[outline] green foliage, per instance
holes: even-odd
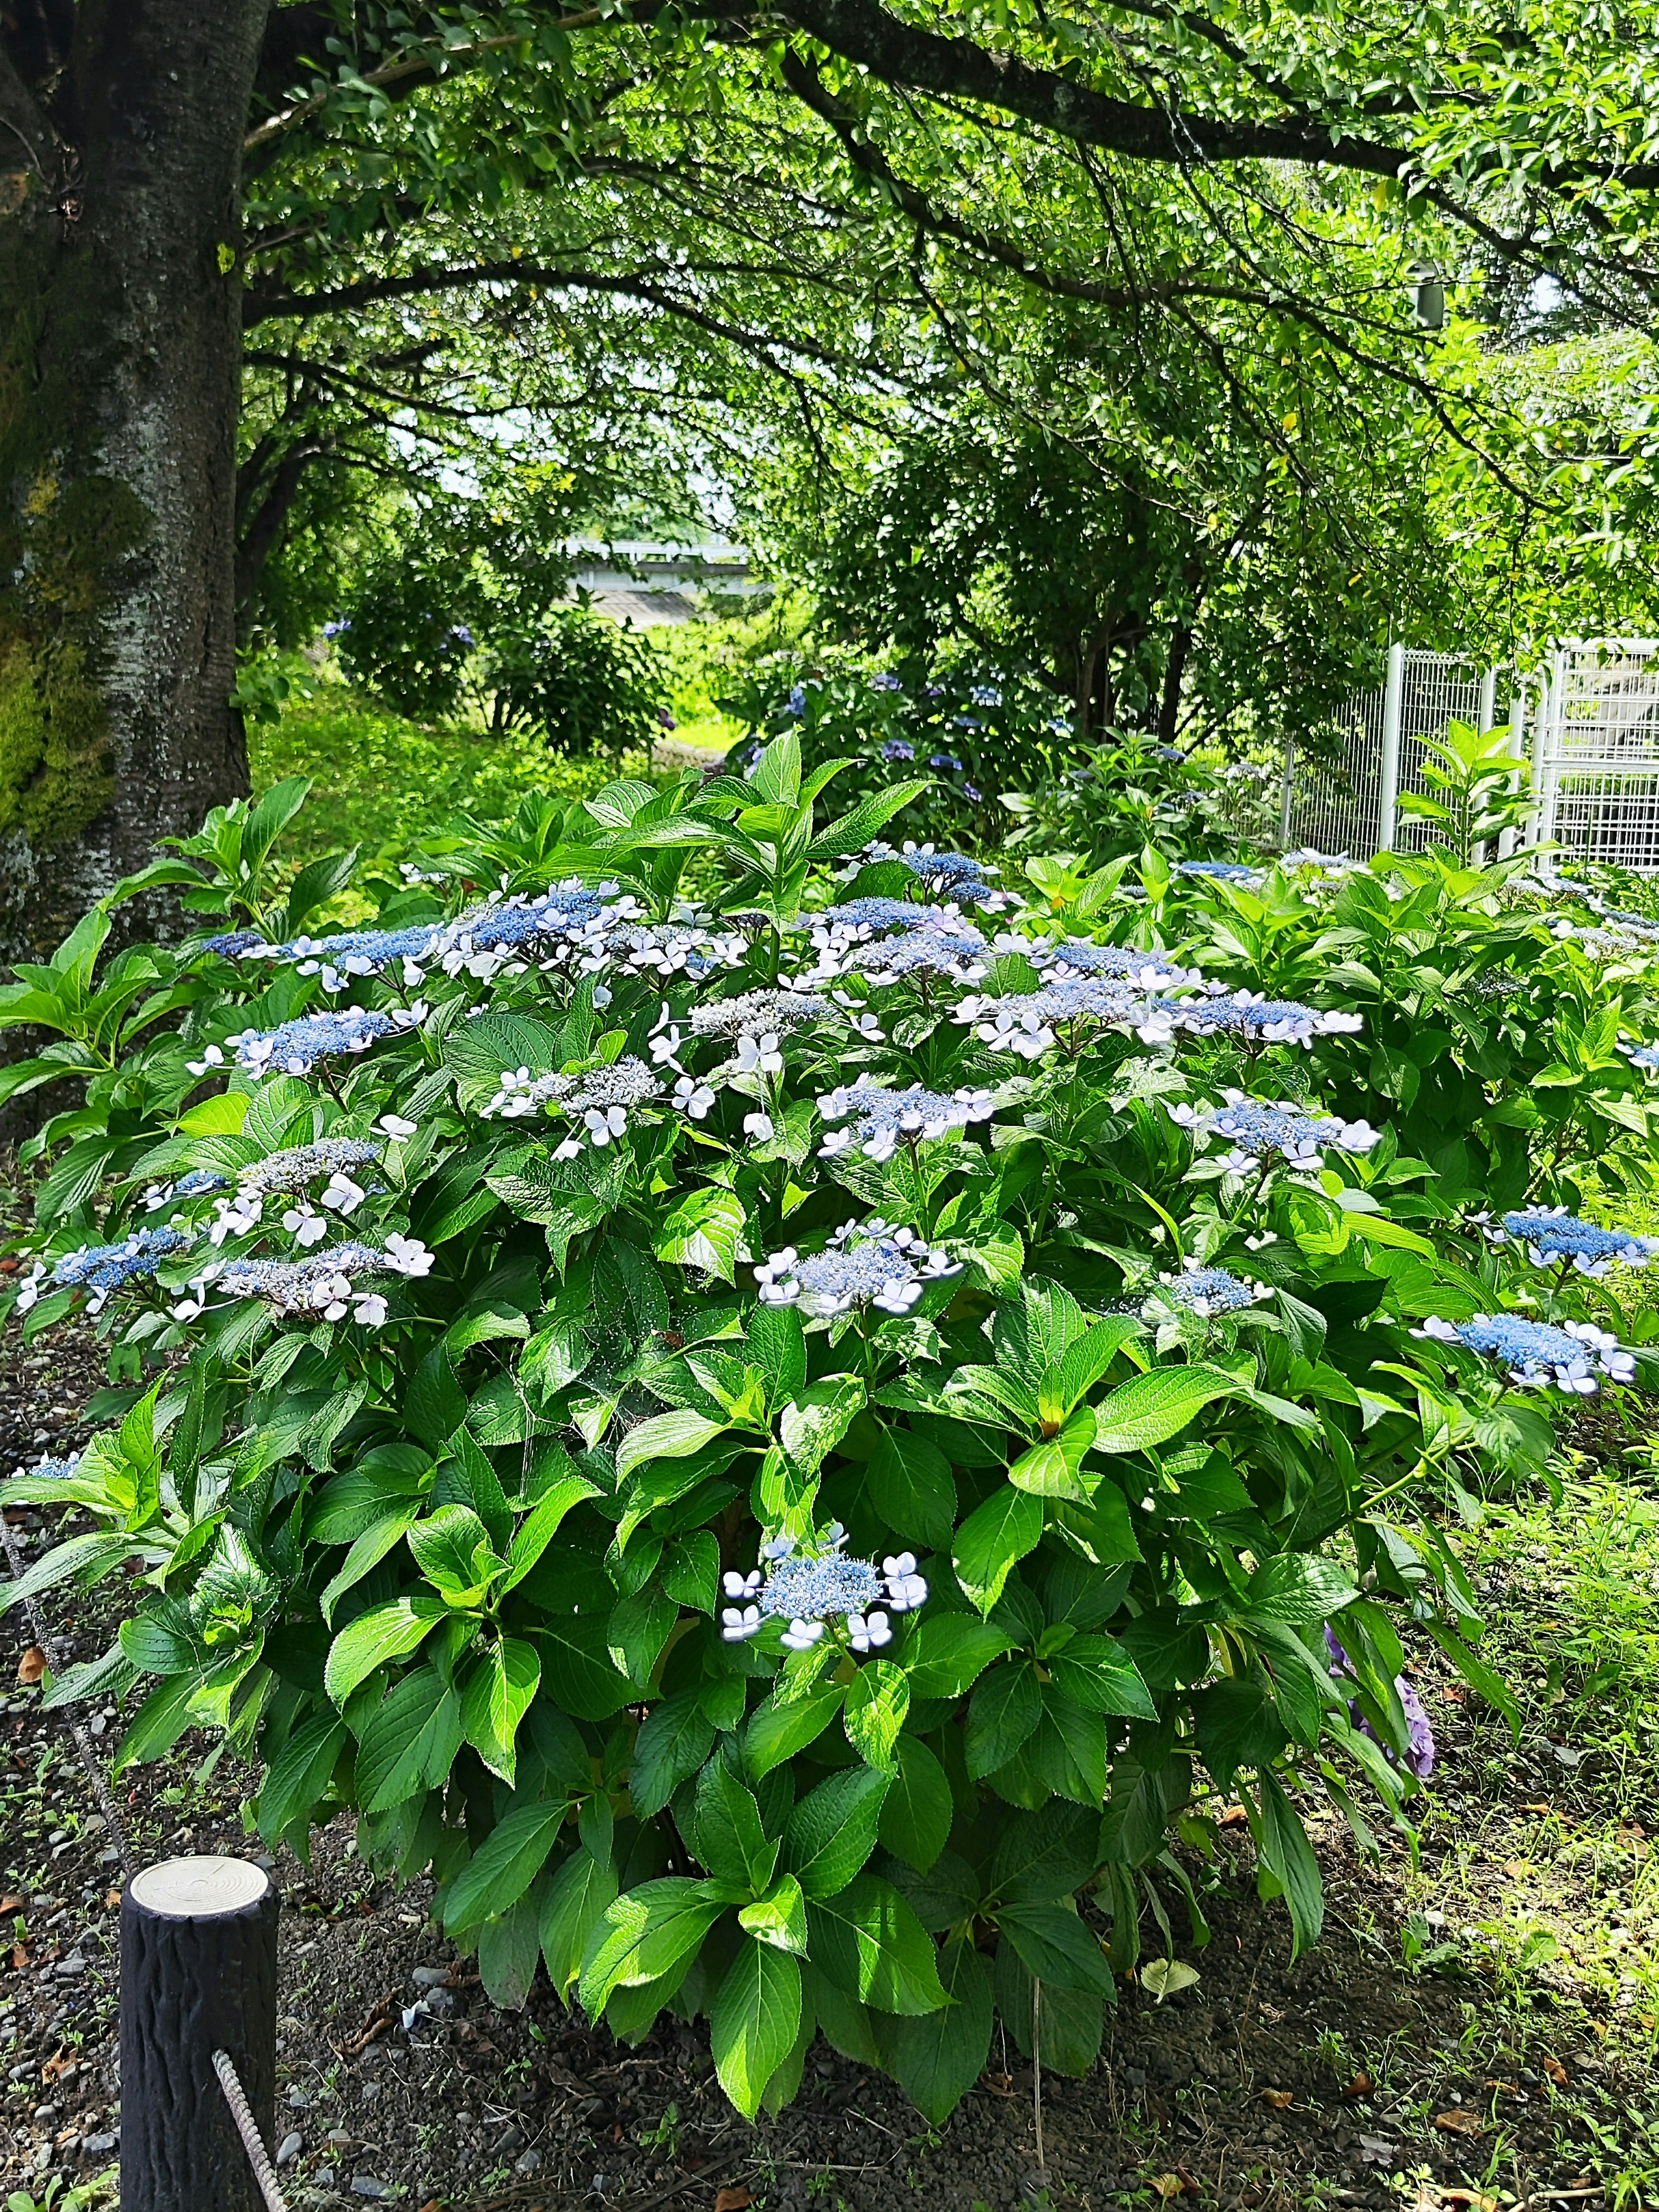
[[[1427,1635],[1480,1696],[1508,1707],[1448,1523],[1545,1474],[1553,1400],[1422,1325],[1488,1312],[1620,1322],[1608,1291],[1488,1239],[1495,1211],[1648,1189],[1651,1108],[1621,1042],[1659,1015],[1645,962],[1601,965],[1502,868],[1394,857],[1329,889],[1275,873],[1254,890],[1173,872],[1155,853],[1092,879],[1097,941],[1178,954],[1218,979],[1324,1008],[1308,1049],[1129,1000],[1007,1054],[997,1002],[1030,999],[1057,934],[1041,900],[995,922],[1020,933],[969,979],[871,980],[868,940],[834,939],[831,881],[919,792],[902,782],[825,816],[837,763],[807,769],[791,732],[736,776],[631,781],[428,841],[442,878],[387,896],[378,939],[235,956],[198,939],[102,958],[105,914],[0,994],[0,1019],[52,1032],[23,1083],[76,1075],[87,1103],[46,1127],[37,1236],[13,1301],[30,1336],[88,1299],[111,1349],[111,1421],[75,1465],[14,1477],[6,1502],[56,1503],[91,1518],[3,1595],[137,1571],[118,1640],[48,1689],[125,1703],[125,1765],[205,1723],[261,1764],[256,1823],[271,1845],[346,1815],[371,1866],[438,1881],[437,1908],[499,2002],[521,2003],[540,1960],[560,1999],[635,2038],[665,2009],[708,2019],[720,2083],[744,2114],[787,2101],[813,2034],[892,2073],[935,2123],[977,2078],[998,2019],[1029,2050],[1040,1984],[1044,2062],[1080,2072],[1170,1881],[1202,1912],[1175,1841],[1211,1849],[1216,1790],[1244,1803],[1265,1894],[1283,1898],[1297,1948],[1317,1940],[1323,1905],[1304,1816],[1328,1800],[1368,1844],[1367,1798],[1403,1825],[1413,1791],[1405,1638]],[[226,810],[161,868],[198,915],[291,933],[328,871],[283,894],[270,857],[304,793],[280,786],[254,810]],[[1362,1115],[1312,1158],[1231,1158],[1206,1143],[1205,1109],[1228,1091]],[[942,1093],[942,1109],[848,1133],[842,1085]],[[359,1051],[278,1032],[347,1003],[385,1024]],[[1229,1271],[1239,1297],[1183,1301],[1188,1262]],[[858,870],[851,896],[891,896],[890,862]],[[732,1005],[809,974],[821,997]],[[83,1289],[90,1240],[124,1246]]]
[[[1453,719],[1444,741],[1425,738],[1422,772],[1431,788],[1429,793],[1403,793],[1399,799],[1400,812],[1431,822],[1452,857],[1465,868],[1474,860],[1478,847],[1506,829],[1520,826],[1535,803],[1525,768],[1513,757],[1508,730],[1483,732]]]

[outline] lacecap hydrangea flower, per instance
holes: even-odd
[[[819,1110],[826,1121],[847,1122],[846,1127],[828,1132],[820,1150],[822,1157],[831,1158],[856,1143],[866,1156],[878,1162],[891,1158],[901,1144],[939,1138],[988,1117],[995,1111],[990,1091],[962,1088],[951,1097],[926,1090],[919,1084],[902,1091],[866,1081],[851,1086],[840,1086],[818,1099]]]
[[[1598,1389],[1597,1374],[1622,1383],[1634,1380],[1635,1358],[1620,1346],[1616,1337],[1589,1322],[1547,1323],[1506,1315],[1479,1315],[1459,1323],[1431,1316],[1411,1334],[1419,1338],[1455,1345],[1504,1363],[1513,1382],[1529,1388],[1555,1387],[1571,1395],[1593,1395]]]
[[[1576,1272],[1592,1278],[1605,1275],[1615,1261],[1640,1271],[1659,1250],[1659,1240],[1624,1230],[1607,1229],[1571,1214],[1565,1209],[1513,1212],[1503,1216],[1503,1228],[1509,1237],[1525,1246],[1532,1264],[1536,1267],[1570,1263]]]
[[[1271,1289],[1259,1282],[1243,1279],[1224,1268],[1187,1260],[1180,1274],[1159,1273],[1160,1291],[1148,1299],[1143,1316],[1158,1304],[1159,1296],[1169,1304],[1206,1319],[1246,1309],[1273,1296]]]
[[[1181,1025],[1199,1035],[1227,1032],[1252,1045],[1291,1042],[1310,1048],[1315,1036],[1358,1032],[1364,1026],[1361,1015],[1338,1010],[1319,1010],[1298,1003],[1269,1000],[1263,994],[1241,991],[1193,1004],[1180,1017]]]
[[[1231,1140],[1232,1148],[1222,1164],[1230,1170],[1239,1170],[1273,1158],[1281,1158],[1294,1166],[1316,1164],[1325,1150],[1363,1152],[1377,1143],[1379,1133],[1364,1121],[1348,1122],[1337,1116],[1319,1114],[1298,1101],[1264,1102],[1228,1089],[1222,1107],[1192,1107],[1180,1102],[1166,1107],[1171,1119],[1189,1130],[1198,1144],[1217,1134]]]
[[[88,1312],[99,1313],[110,1295],[130,1283],[153,1279],[162,1261],[190,1249],[191,1236],[170,1226],[139,1228],[120,1243],[83,1247],[58,1259],[48,1271],[44,1261],[37,1262],[21,1285],[15,1304],[18,1312],[29,1312],[45,1289],[83,1288],[89,1291]]]
[[[1106,977],[1073,976],[1034,992],[1001,997],[972,996],[961,1002],[951,1015],[954,1022],[974,1025],[975,1035],[994,1051],[1009,1051],[1032,1060],[1058,1044],[1061,1030],[1075,1035],[1084,1024],[1130,1028],[1145,1043],[1168,1043],[1173,1040],[1181,1010],[1179,1001],[1151,996],[1129,983]]]
[[[1200,969],[1185,968],[1160,951],[1085,941],[1068,940],[1048,945],[1037,940],[1024,949],[1033,963],[1040,968],[1052,967],[1057,981],[1073,975],[1114,979],[1146,992],[1164,992],[1203,985],[1205,980]]]
[[[496,1095],[478,1109],[482,1117],[522,1118],[541,1109],[565,1115],[574,1124],[570,1133],[555,1151],[556,1158],[575,1158],[588,1142],[601,1149],[626,1133],[630,1112],[659,1098],[662,1087],[658,1079],[636,1055],[625,1055],[612,1064],[578,1073],[545,1073],[534,1075],[527,1066],[503,1073]]]
[[[418,1026],[428,1010],[421,1006],[387,1012],[353,1008],[312,1013],[282,1024],[271,1031],[245,1030],[226,1040],[238,1066],[258,1079],[276,1071],[304,1077],[319,1060],[343,1054],[361,1054],[380,1038]],[[225,1053],[217,1046],[209,1045],[200,1060],[185,1063],[192,1074],[204,1075],[225,1064]]]
[[[1261,871],[1243,864],[1209,860],[1189,860],[1176,863],[1176,872],[1185,876],[1237,884],[1253,884],[1261,881]]]
[[[726,1642],[738,1642],[757,1634],[767,1619],[780,1618],[787,1623],[781,1639],[787,1650],[804,1652],[823,1639],[830,1622],[839,1620],[850,1649],[862,1654],[891,1642],[890,1613],[913,1610],[926,1601],[929,1591],[912,1553],[886,1557],[878,1571],[874,1563],[845,1557],[846,1533],[836,1524],[801,1548],[789,1537],[774,1539],[761,1547],[762,1565],[747,1576],[729,1571],[723,1577],[724,1593],[732,1602],[722,1610],[721,1633]]]
[[[431,1272],[434,1256],[420,1240],[395,1234],[387,1237],[383,1248],[351,1241],[292,1262],[249,1258],[215,1263],[191,1284],[193,1296],[173,1308],[175,1319],[191,1321],[205,1309],[210,1291],[216,1291],[228,1299],[258,1297],[284,1315],[315,1314],[330,1322],[350,1317],[368,1327],[382,1326],[388,1316],[387,1302],[380,1293],[359,1287],[361,1278],[390,1274],[419,1279]]]
[[[773,1306],[795,1305],[808,1317],[834,1317],[863,1304],[900,1316],[913,1310],[928,1283],[961,1273],[963,1264],[926,1243],[912,1229],[873,1217],[861,1224],[848,1221],[833,1236],[829,1250],[803,1258],[792,1246],[772,1255],[755,1270],[761,1303]]]

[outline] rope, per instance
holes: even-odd
[[[229,2056],[221,2048],[212,2052],[212,2063],[268,2211],[288,2212],[288,2209],[253,2116]]]
[[[64,1709],[61,1715],[73,1738],[92,1791],[119,1856],[126,1881],[131,1881],[139,1870],[99,1757],[84,1723]],[[61,1676],[66,1670],[66,1656],[61,1644],[50,1633],[33,1597],[23,1601],[37,1644],[45,1651],[53,1674]],[[0,1535],[14,1578],[21,1579],[26,1567],[10,1528],[0,1512]]]

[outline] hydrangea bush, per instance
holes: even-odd
[[[1449,1522],[1486,1486],[1542,1472],[1553,1408],[1635,1372],[1591,1264],[1631,1257],[1575,1231],[1581,1170],[1645,1133],[1644,1076],[1619,1047],[1658,1033],[1644,972],[1617,978],[1496,884],[1173,877],[1153,859],[1079,931],[966,858],[872,852],[904,785],[829,822],[787,732],[738,777],[612,785],[581,806],[450,842],[418,882],[382,886],[380,927],[310,939],[268,885],[272,814],[232,809],[144,881],[177,883],[207,934],[101,960],[106,913],[0,995],[0,1017],[56,1034],[9,1087],[81,1076],[86,1100],[42,1131],[38,1236],[17,1261],[13,1305],[30,1334],[87,1310],[110,1345],[112,1424],[79,1458],[15,1477],[3,1494],[77,1516],[6,1596],[137,1570],[119,1641],[49,1693],[125,1702],[122,1764],[157,1757],[191,1723],[220,1729],[262,1771],[249,1819],[270,1844],[347,1816],[372,1866],[438,1881],[438,1910],[500,2002],[520,2002],[541,1964],[561,1999],[638,2039],[663,2009],[708,2019],[721,2083],[746,2114],[792,2096],[814,2035],[896,2075],[930,2120],[944,2118],[982,2069],[995,2027],[1062,2070],[1090,2065],[1117,1981],[1176,1893],[1205,1936],[1195,1872],[1236,1803],[1299,1947],[1322,1925],[1310,1811],[1403,1824],[1433,1753],[1407,1656],[1429,1642],[1501,1706]]]

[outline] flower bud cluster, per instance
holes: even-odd
[[[1181,1274],[1159,1273],[1160,1292],[1148,1300],[1142,1316],[1147,1317],[1161,1299],[1205,1320],[1245,1309],[1273,1297],[1271,1288],[1257,1281],[1242,1279],[1224,1267],[1204,1266],[1195,1261],[1187,1260]]]
[[[627,1133],[629,1112],[661,1097],[661,1083],[636,1055],[625,1055],[612,1064],[575,1073],[552,1072],[535,1074],[526,1066],[502,1073],[496,1095],[478,1109],[483,1118],[521,1119],[542,1110],[556,1111],[573,1122],[572,1133],[555,1149],[555,1158],[576,1158],[586,1142],[602,1149]]]
[[[162,1261],[189,1249],[191,1236],[171,1226],[138,1228],[122,1242],[82,1248],[58,1259],[48,1272],[44,1262],[37,1262],[20,1286],[15,1305],[21,1314],[30,1310],[46,1289],[83,1288],[90,1292],[87,1310],[96,1315],[112,1292],[133,1282],[153,1279]]]
[[[1264,994],[1241,991],[1187,1006],[1177,1018],[1182,1027],[1198,1036],[1226,1031],[1251,1044],[1292,1042],[1310,1048],[1315,1036],[1356,1033],[1364,1028],[1360,1014],[1337,1010],[1319,1010],[1298,1003],[1268,1000]]]
[[[420,1026],[428,1010],[423,1006],[391,1012],[351,1008],[312,1013],[283,1024],[272,1031],[244,1030],[225,1041],[238,1066],[258,1079],[279,1072],[304,1077],[319,1060],[343,1053],[360,1054],[380,1038]],[[185,1063],[191,1073],[202,1076],[226,1065],[225,1053],[217,1045],[208,1046],[200,1060]]]
[[[206,1308],[210,1289],[230,1298],[259,1297],[283,1315],[315,1314],[330,1322],[350,1317],[366,1326],[380,1327],[388,1317],[387,1302],[382,1294],[359,1287],[359,1279],[390,1273],[410,1279],[422,1279],[432,1271],[433,1255],[420,1240],[389,1235],[383,1248],[351,1241],[295,1261],[245,1259],[216,1261],[191,1282],[192,1297],[173,1308],[175,1319],[193,1320]]]

